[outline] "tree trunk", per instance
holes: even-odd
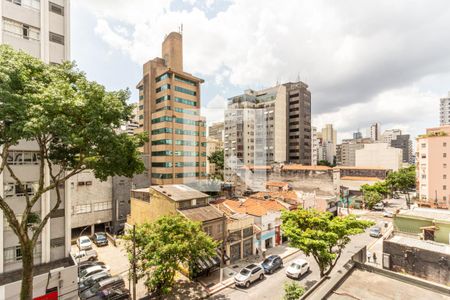
[[[33,246],[31,242],[21,245],[22,257],[22,281],[20,297],[21,300],[31,300],[33,297]]]

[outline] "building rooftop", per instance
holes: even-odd
[[[188,209],[178,210],[179,213],[183,215],[190,220],[198,222],[205,222],[215,220],[215,219],[219,219],[223,217],[223,213],[215,207],[211,205],[206,205],[208,206],[204,206],[195,208]]]
[[[417,207],[413,207],[412,209],[408,210],[402,210],[396,215],[399,216],[408,216],[421,218],[437,220],[450,222],[450,210],[438,209],[425,208]]]
[[[266,184],[266,186],[280,187],[284,187],[289,186],[289,183],[285,182],[269,181]]]
[[[255,216],[261,216],[265,215],[271,211],[281,211],[286,209],[285,207],[275,200],[263,200],[251,198],[248,198],[244,200],[224,200],[223,205],[233,212],[247,214]]]
[[[332,168],[327,166],[318,166],[320,165],[314,166],[310,166],[298,164],[292,164],[288,165],[284,165],[281,170],[296,170],[315,171],[325,171],[332,170]]]
[[[396,235],[389,239],[389,241],[411,247],[419,248],[420,249],[427,250],[444,254],[450,254],[450,245],[439,243],[433,241],[421,240],[415,238],[397,235]]]
[[[377,177],[375,177],[353,176],[343,176],[339,179],[343,180],[356,181],[380,181],[383,180]]]
[[[168,197],[174,201],[179,201],[195,199],[209,197],[208,195],[190,187],[185,185],[179,184],[173,184],[169,185],[159,185],[151,186],[151,188],[160,193]]]
[[[382,170],[389,171],[390,169],[380,167],[368,166],[337,166],[332,169],[354,170]]]

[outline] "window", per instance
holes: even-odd
[[[92,205],[93,211],[99,211],[108,210],[112,208],[112,202],[108,201],[104,202],[94,203]]]
[[[40,9],[40,0],[5,0],[8,2],[21,6],[38,10]]]
[[[152,145],[170,145],[172,144],[172,140],[170,139],[161,139],[163,140],[158,140],[152,141]]]
[[[194,86],[197,86],[197,83],[193,81],[186,79],[183,78],[178,76],[179,75],[175,75],[175,80],[178,81]]]
[[[199,165],[199,163],[197,162],[175,162],[175,167],[198,167]]]
[[[173,164],[169,162],[152,162],[152,167],[153,167],[169,168],[173,166]]]
[[[39,29],[33,27],[28,25],[24,24],[8,19],[3,18],[3,29],[5,33],[18,37],[20,37],[28,40],[39,41],[40,39],[40,33]]]
[[[198,177],[199,175],[199,173],[197,172],[189,172],[185,173],[178,173],[176,174],[176,178],[180,178],[193,177]]]
[[[175,129],[175,133],[177,134],[184,135],[188,135],[199,136],[199,132],[197,131],[186,130],[180,129]]]
[[[160,97],[155,100],[157,105],[159,103],[160,103],[164,101],[172,99],[170,97],[170,95],[165,95],[161,97]]]
[[[74,214],[78,214],[89,213],[91,212],[91,204],[85,204],[83,205],[78,205],[74,206],[73,210]]]
[[[447,175],[445,173],[443,176],[443,179],[447,179]]]
[[[175,151],[175,156],[191,156],[195,157],[199,156],[199,153],[198,152],[188,151]]]
[[[197,102],[193,101],[178,97],[175,97],[175,101],[179,103],[180,103],[193,106],[197,106]]]
[[[198,115],[198,111],[197,110],[193,110],[178,108],[176,107],[174,110],[177,112],[193,115]]]
[[[49,11],[59,15],[64,16],[64,7],[54,3],[50,2],[49,3]]]
[[[172,174],[156,173],[152,173],[152,178],[163,179],[172,179],[173,177],[173,175]]]
[[[196,96],[196,92],[182,87],[176,86],[175,87],[175,91],[176,91],[187,94],[192,96]]]
[[[151,131],[152,135],[155,135],[163,133],[172,133],[172,129],[170,128],[159,128],[161,129],[156,129]]]
[[[152,151],[152,156],[172,156],[172,151],[154,151],[153,153]]]
[[[422,143],[421,146],[422,148],[426,148],[426,143]]]
[[[163,122],[170,122],[172,121],[172,117],[167,116],[163,116],[158,118],[152,119],[152,124]]]
[[[155,112],[157,112],[167,110],[171,110],[171,106],[163,106],[163,107],[156,109]]]
[[[34,165],[39,164],[40,160],[39,154],[38,152],[24,151],[19,151],[15,150],[9,152],[8,155],[7,161],[9,165]]]
[[[445,185],[443,185],[443,190],[446,190],[447,186]]]
[[[62,35],[57,34],[52,32],[49,33],[49,38],[50,42],[53,42],[59,44],[64,45],[64,36]]]
[[[170,89],[170,84],[165,84],[161,86],[156,89],[156,93],[166,90]]]
[[[447,164],[445,162],[443,165],[443,168],[447,168]]]
[[[447,157],[447,153],[443,153],[443,158],[446,158]]]
[[[176,145],[191,146],[198,146],[199,144],[199,143],[195,141],[181,140],[176,140],[175,143]]]
[[[166,73],[164,74],[163,74],[155,78],[155,82],[157,82],[170,78],[170,73]]]

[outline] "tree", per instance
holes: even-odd
[[[319,266],[321,277],[328,275],[335,266],[345,247],[350,241],[350,236],[363,232],[365,228],[370,227],[373,223],[369,221],[357,220],[355,216],[351,215],[343,217],[332,217],[332,214],[328,212],[319,212],[316,210],[309,210],[300,209],[296,210],[283,212],[282,217],[282,229],[284,234],[289,240],[292,246],[300,249],[308,256],[312,256]]]
[[[218,179],[223,180],[224,162],[224,149],[220,149],[215,151],[209,156],[208,155],[208,159],[211,164],[215,164],[215,173],[213,174],[213,178],[217,178]]]
[[[386,183],[392,191],[395,191],[405,195],[406,203],[409,208],[411,203],[410,198],[410,194],[409,194],[411,190],[415,189],[416,185],[416,176],[415,167],[413,164],[411,167],[405,168],[400,169],[397,171],[389,173],[386,179]]]
[[[181,216],[164,216],[152,223],[146,223],[136,226],[136,231],[135,236],[137,269],[136,276],[139,278],[147,278],[145,284],[151,292],[158,296],[162,294],[168,294],[171,290],[174,284],[174,277],[177,271],[181,270],[182,266],[187,266],[192,277],[197,271],[197,267],[196,262],[198,258],[217,255],[215,250],[218,245],[210,236],[203,231],[200,223],[191,221]],[[125,236],[130,262],[132,262],[133,240],[132,233],[128,232]]]
[[[365,191],[363,195],[364,197],[364,201],[368,209],[371,209],[384,198],[383,197],[379,192],[370,190],[366,192]]]
[[[332,164],[326,160],[322,160],[318,161],[317,165],[321,166],[325,166],[332,167]]]
[[[303,295],[305,291],[304,288],[295,282],[289,282],[284,285],[284,290],[285,294],[283,298],[285,300],[297,300]]]
[[[60,65],[48,65],[37,59],[20,51],[16,51],[5,45],[1,45],[0,53],[0,173],[8,173],[16,190],[24,191],[22,198],[23,203],[22,218],[18,219],[12,207],[10,198],[0,197],[0,206],[9,225],[19,241],[22,257],[22,282],[20,299],[31,299],[33,288],[33,250],[42,231],[51,216],[59,207],[62,201],[60,187],[71,177],[85,170],[92,170],[97,178],[104,180],[109,176],[117,175],[130,176],[145,169],[137,150],[144,142],[143,136],[131,137],[125,134],[117,134],[116,129],[131,117],[132,109],[126,102],[129,96],[129,91],[107,92],[103,86],[87,80],[85,74],[80,71],[71,62]],[[37,182],[31,186],[19,177],[18,166],[13,165],[12,147],[24,141],[34,143],[36,147],[38,178]],[[40,199],[48,194],[53,190],[56,198],[47,214],[40,216],[37,212]]]
[[[363,193],[370,192],[368,191],[376,192],[382,196],[387,197],[391,192],[390,188],[386,182],[387,181],[379,181],[371,185],[365,184],[361,186],[361,190]]]

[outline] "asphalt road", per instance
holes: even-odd
[[[295,281],[285,276],[285,272],[286,268],[289,264],[289,262],[296,258],[304,258],[310,263],[311,269],[309,274],[305,274],[300,280],[294,280],[302,286],[309,287],[316,283],[320,279],[319,270],[317,265],[312,257],[307,257],[302,253],[291,256],[291,257],[284,261],[284,268],[271,275],[266,275],[264,281],[256,282],[247,289],[233,286],[225,289],[210,298],[211,299],[226,299],[235,300],[253,299],[257,300],[262,299],[282,299],[284,292],[283,287],[285,283]],[[334,273],[342,266],[356,253],[363,247],[375,241],[367,232],[354,236],[345,249],[333,271]]]

